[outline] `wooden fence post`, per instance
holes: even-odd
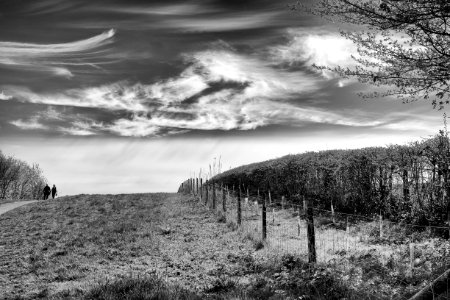
[[[336,224],[335,213],[333,203],[331,200],[331,209],[332,217],[332,221],[334,225]]]
[[[382,238],[383,236],[383,218],[380,210],[379,219],[379,237]]]
[[[268,193],[269,201],[269,205],[273,204],[272,203],[272,200],[270,191],[270,189]]]
[[[209,199],[209,185],[210,184],[206,183],[206,187],[205,189],[206,193],[205,202],[205,207],[208,203],[209,201],[208,197]]]
[[[303,213],[306,218],[307,211],[306,213],[307,208],[306,199],[305,201],[305,197],[304,195],[302,196],[303,200]]]
[[[223,212],[226,212],[226,199],[225,186],[222,186],[222,206]]]
[[[285,208],[285,196],[282,196],[281,201],[283,211]]]
[[[213,181],[212,188],[212,209],[215,210],[216,208],[216,189],[215,187],[216,185]]]
[[[262,239],[265,240],[267,236],[267,228],[266,211],[266,201],[265,196],[262,202]]]
[[[240,184],[238,189],[237,206],[237,222],[238,226],[240,226],[242,222],[241,215],[242,211],[241,210],[241,191]]]
[[[196,178],[196,195],[200,194],[199,193],[199,180],[200,179]]]
[[[316,263],[316,256],[315,239],[314,220],[313,211],[313,207],[311,201],[307,200],[306,199],[307,213],[307,228],[308,250],[308,262],[311,263]]]
[[[200,201],[204,200],[203,199],[203,180],[204,179],[200,178]]]
[[[348,242],[349,234],[349,219],[347,215],[346,220],[346,252],[348,252],[349,248],[349,240]]]

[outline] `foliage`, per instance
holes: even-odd
[[[273,199],[279,199],[284,195],[289,203],[301,204],[303,199],[312,200],[316,208],[330,210],[331,203],[337,211],[348,213],[361,214],[369,216],[380,212],[393,221],[404,221],[424,225],[442,225],[446,222],[450,196],[449,168],[450,156],[449,139],[442,130],[438,135],[429,139],[404,145],[391,145],[387,147],[375,147],[351,150],[332,150],[291,155],[262,162],[241,166],[222,173],[212,178],[211,182],[221,183],[229,187],[243,185],[244,190],[248,188],[251,195],[260,194],[262,198],[270,191]]]
[[[31,166],[24,162],[13,157],[6,157],[0,150],[0,199],[11,199],[15,200],[24,199],[39,199],[46,181],[38,164],[34,164]]]
[[[314,14],[339,22],[351,25],[351,29],[340,33],[346,38],[350,40],[357,46],[358,54],[353,57],[356,63],[355,67],[339,67],[332,70],[345,77],[356,77],[362,82],[379,86],[383,85],[390,88],[381,95],[396,95],[406,101],[431,98],[434,107],[441,107],[449,103],[450,97],[449,88],[450,70],[450,33],[448,25],[450,20],[450,3],[446,0],[382,0],[378,1],[358,0],[320,0],[311,7],[299,3],[294,9],[305,9]],[[377,92],[364,95],[371,97],[380,95]],[[321,69],[332,69],[325,66],[320,66]]]

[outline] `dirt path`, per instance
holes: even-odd
[[[2,204],[0,204],[0,215],[1,215],[9,211],[24,205],[36,202],[39,200],[31,200],[29,201],[20,201],[8,203]]]

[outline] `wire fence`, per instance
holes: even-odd
[[[232,226],[238,228],[246,238],[253,241],[258,254],[262,256],[272,256],[295,255],[311,263],[311,269],[320,266],[325,267],[355,290],[366,289],[378,292],[366,295],[366,299],[450,299],[450,272],[445,270],[450,269],[450,242],[443,238],[450,228],[443,226],[423,226],[387,221],[380,215],[371,217],[338,212],[331,210],[308,208],[306,204],[292,204],[283,197],[273,200],[269,194],[250,194],[242,191],[215,186],[215,188],[200,185],[197,189],[195,185],[190,191],[202,204],[207,206]]]

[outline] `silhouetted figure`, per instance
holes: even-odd
[[[54,199],[57,194],[57,190],[55,185],[54,184],[51,190],[52,195],[52,199]]]
[[[44,196],[44,200],[47,200],[50,194],[51,190],[49,186],[48,185],[47,183],[43,190]]]

